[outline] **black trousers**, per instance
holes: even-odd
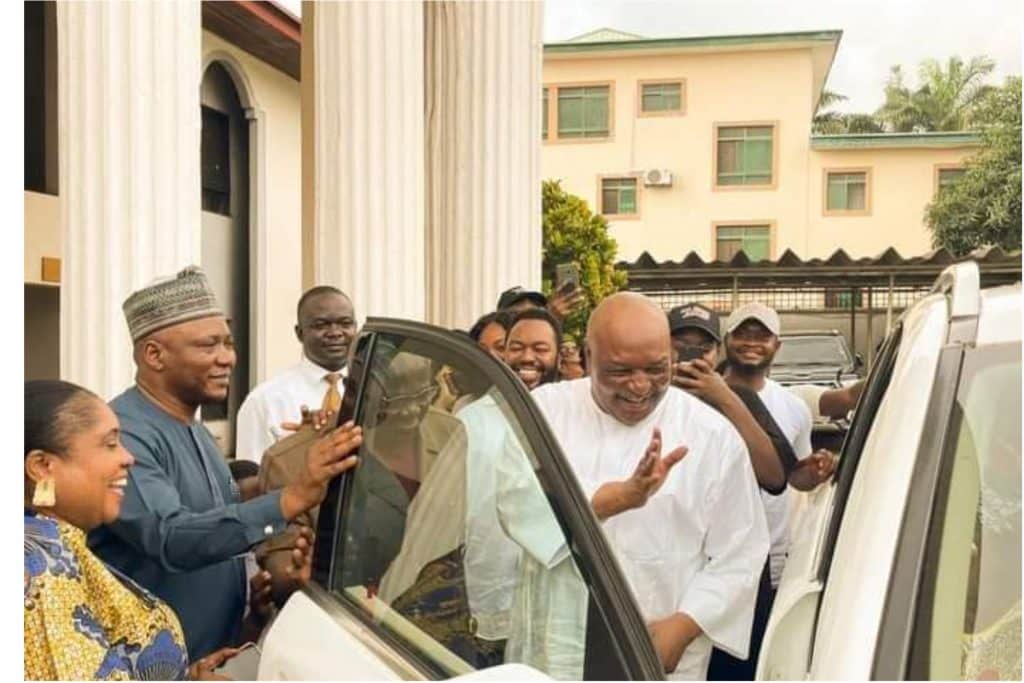
[[[759,653],[776,592],[771,585],[769,565],[766,559],[760,580],[753,619],[748,658],[744,661],[714,647],[710,661],[707,680],[712,681],[754,681]]]

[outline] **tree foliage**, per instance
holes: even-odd
[[[976,126],[980,128],[983,142],[982,150],[968,161],[965,174],[941,191],[926,209],[926,221],[933,234],[933,246],[946,248],[957,254],[966,253],[980,246],[997,245],[1009,250],[1021,249],[1021,121],[1021,77],[1008,77],[1004,87],[991,89],[978,102],[972,115]]]
[[[579,266],[580,284],[586,295],[586,305],[571,315],[565,322],[565,331],[578,340],[582,339],[587,320],[594,307],[605,297],[618,291],[626,285],[626,273],[615,268],[618,244],[609,236],[606,218],[592,212],[584,200],[565,191],[558,180],[545,180],[542,187],[543,229],[543,257],[542,268],[545,292],[550,293],[554,283],[555,269],[558,264],[573,262]]]
[[[818,105],[818,110],[813,119],[811,131],[815,134],[831,135],[840,134],[861,134],[882,132],[882,128],[872,115],[861,113],[844,113],[830,110],[830,108],[839,102],[847,100],[847,96],[828,90],[823,90]]]
[[[983,81],[993,72],[995,64],[990,58],[983,56],[972,57],[966,64],[959,56],[948,59],[944,66],[934,59],[923,60],[918,69],[918,88],[912,89],[905,83],[905,75],[900,65],[892,66],[885,90],[885,102],[874,116],[891,132],[957,131],[972,127],[973,113],[992,88]]]

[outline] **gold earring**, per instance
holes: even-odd
[[[56,501],[55,490],[55,482],[53,477],[46,477],[36,484],[33,496],[33,506],[38,507],[53,507]]]

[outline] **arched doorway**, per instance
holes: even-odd
[[[201,417],[217,438],[224,452],[230,456],[234,453],[234,426],[237,412],[250,387],[251,330],[250,319],[250,173],[249,124],[234,78],[220,62],[214,61],[205,69],[201,89],[202,132],[201,137],[201,165],[202,219],[201,262],[230,323],[238,357],[227,402],[202,407]]]

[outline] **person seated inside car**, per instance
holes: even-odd
[[[363,461],[354,479],[353,494],[358,499],[351,509],[359,511],[356,518],[346,520],[347,543],[359,544],[359,566],[348,565],[344,586],[362,585],[373,591],[398,552],[405,528],[408,507],[458,423],[452,416],[431,406],[437,395],[436,370],[430,360],[412,353],[394,350],[391,360],[376,361],[369,371],[368,385],[364,395],[364,438],[361,453]],[[377,350],[378,359],[388,351]]]
[[[586,589],[570,558],[565,541],[523,446],[512,427],[515,422],[494,388],[458,412],[459,425],[409,506],[403,547],[381,581],[379,598],[477,669],[509,662],[525,663],[560,678],[578,679],[582,674],[586,621]],[[534,387],[555,380],[561,331],[559,323],[543,309],[525,309],[509,326],[507,361],[528,386]]]

